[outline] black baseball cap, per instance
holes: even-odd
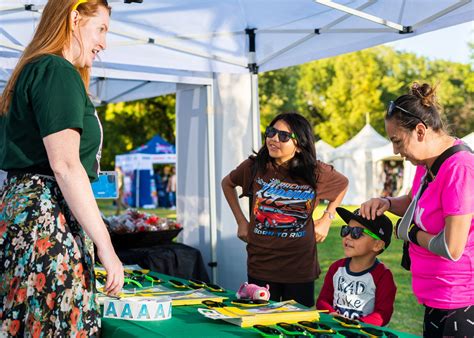
[[[377,217],[373,220],[371,220],[364,218],[360,215],[360,209],[356,209],[354,212],[350,212],[349,210],[339,207],[336,210],[339,216],[348,224],[351,219],[356,221],[381,238],[385,244],[385,250],[389,246],[391,242],[391,238],[393,230],[393,225],[391,221],[388,217],[383,214]]]

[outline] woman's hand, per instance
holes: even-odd
[[[107,272],[107,280],[104,289],[105,293],[113,295],[119,294],[122,289],[124,282],[124,273],[123,266],[121,262],[114,251],[113,247],[109,247],[111,248],[103,249],[97,248],[97,254],[102,264]]]
[[[388,199],[384,198],[373,198],[363,203],[360,208],[360,215],[365,218],[370,220],[374,220],[376,217],[381,215],[390,208],[390,203]]]
[[[238,228],[237,235],[239,239],[247,243],[248,241],[248,237],[249,227],[250,227],[249,223],[246,219],[239,222],[238,223]]]
[[[314,221],[314,226],[315,238],[317,243],[320,243],[324,241],[328,234],[330,225],[332,220],[328,218],[323,216],[322,218],[315,220]]]

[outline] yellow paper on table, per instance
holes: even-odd
[[[303,320],[312,321],[318,321],[320,316],[320,311],[304,307],[294,301],[285,301],[287,302],[274,303],[256,308],[244,309],[230,306],[226,307],[220,307],[212,308],[212,310],[200,311],[201,314],[213,319],[221,319],[238,326],[245,327],[250,327],[257,324],[264,325],[272,325],[279,322],[296,323]]]

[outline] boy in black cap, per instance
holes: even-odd
[[[336,208],[337,213],[347,224],[340,228],[344,251],[346,257],[335,262],[331,265],[325,277],[324,284],[317,300],[316,307],[320,310],[328,310],[330,314],[339,315],[352,319],[356,319],[366,323],[381,326],[385,325],[389,322],[393,312],[393,306],[396,292],[396,288],[391,271],[375,257],[389,247],[393,226],[389,218],[384,215],[379,216],[374,220],[369,220],[361,217],[357,208],[353,213],[343,208]]]

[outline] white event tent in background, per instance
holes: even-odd
[[[474,149],[474,132],[472,132],[461,139],[464,141],[473,151]]]
[[[315,143],[316,153],[317,159],[322,161],[324,162],[328,162],[328,154],[335,149],[334,148],[334,147],[324,141],[324,140],[321,139],[316,142]]]
[[[400,155],[394,155],[391,142],[378,133],[368,122],[356,135],[345,143],[329,152],[326,156],[327,162],[335,167],[335,169],[344,174],[349,180],[349,188],[343,200],[343,204],[354,205],[359,205],[370,198],[381,195],[386,178],[384,171],[384,162],[389,161],[395,161],[400,163],[403,181],[397,192],[402,194],[408,191],[414,176],[415,168],[410,162],[404,161]]]
[[[91,90],[97,104],[151,97],[176,91],[177,135],[178,214],[184,226],[182,242],[200,248],[206,261],[211,262],[213,279],[226,287],[235,289],[246,279],[245,268],[246,255],[244,245],[236,239],[236,224],[220,190],[219,180],[261,144],[259,126],[258,93],[258,73],[354,51],[470,21],[474,15],[474,7],[471,0],[314,0],[145,0],[141,3],[124,3],[113,0],[109,2],[113,8],[107,49],[94,69]],[[19,55],[30,39],[37,24],[46,0],[0,0],[0,88],[4,84]]]

